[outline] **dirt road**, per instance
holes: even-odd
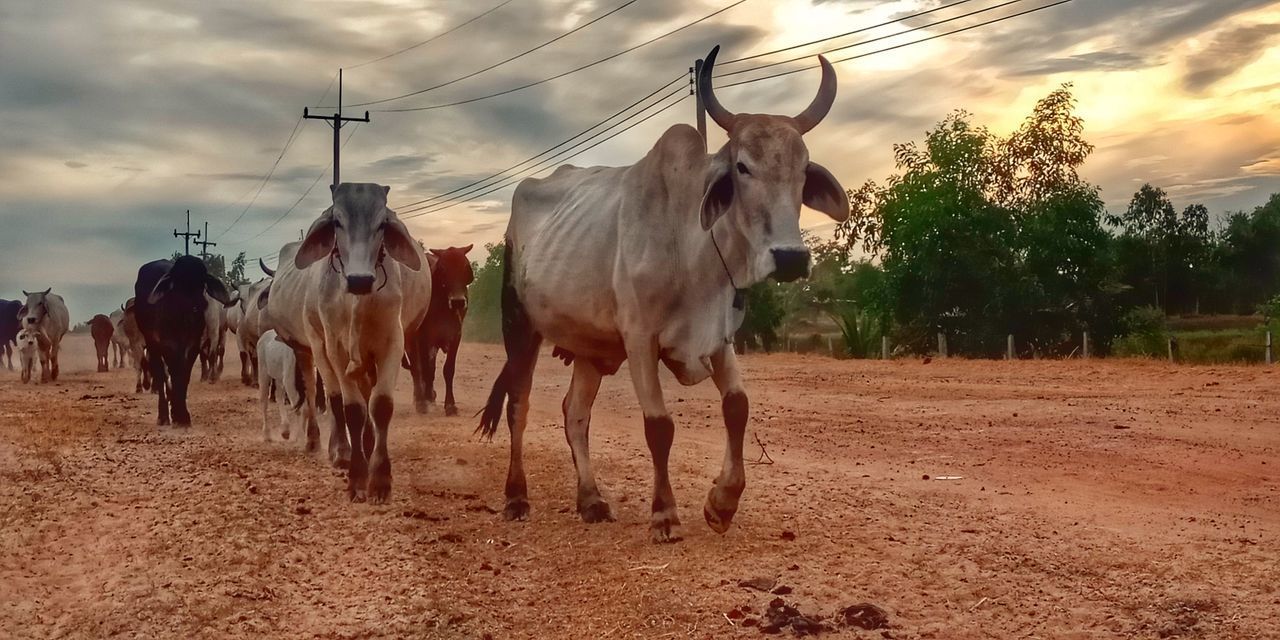
[[[391,437],[395,484],[390,505],[349,504],[341,476],[293,442],[262,443],[255,391],[241,387],[229,362],[227,380],[193,388],[191,429],[156,428],[152,395],[134,395],[129,372],[93,373],[88,339],[74,337],[58,384],[22,387],[15,372],[0,371],[0,637],[30,637],[405,637],[752,638],[773,595],[738,585],[762,577],[792,590],[782,597],[805,614],[828,617],[852,603],[871,602],[888,612],[889,629],[866,631],[839,626],[834,633],[863,638],[1278,638],[1280,630],[1280,374],[1263,367],[1179,367],[1140,362],[839,361],[789,355],[744,357],[751,402],[748,457],[760,454],[750,434],[758,435],[776,464],[750,466],[742,508],[729,534],[717,536],[701,520],[701,505],[722,457],[723,433],[714,386],[665,386],[678,427],[671,467],[686,539],[674,545],[650,544],[647,526],[651,471],[638,409],[624,374],[606,380],[593,419],[593,460],[618,522],[588,526],[574,514],[573,469],[558,413],[569,372],[548,356],[539,364],[527,451],[533,520],[507,524],[500,519],[508,440],[476,442],[472,417],[501,361],[499,348],[464,344],[459,369],[460,418],[415,415],[404,376]]]

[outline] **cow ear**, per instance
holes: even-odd
[[[156,283],[147,298],[147,302],[152,305],[157,304],[163,297],[171,291],[173,284],[167,272]]]
[[[388,254],[394,259],[413,271],[419,271],[422,266],[422,255],[416,244],[410,235],[405,225],[394,217],[388,217],[384,230],[383,244]]]
[[[256,301],[256,305],[258,309],[266,309],[267,307],[271,286],[269,283],[260,293]]]
[[[433,248],[429,250],[429,251],[431,255],[438,257],[442,256],[444,252],[440,249]]]
[[[838,222],[846,221],[850,214],[850,205],[848,196],[843,188],[831,173],[825,168],[818,164],[811,162],[806,167],[806,177],[802,197],[803,204],[827,215]]]
[[[294,260],[295,267],[299,269],[305,269],[314,263],[326,257],[332,252],[335,238],[332,208],[329,208],[312,224],[296,254]]]
[[[705,180],[706,188],[701,202],[700,213],[701,225],[704,230],[710,230],[713,224],[728,211],[733,199],[734,187],[729,169],[730,163],[718,153],[711,163]]]
[[[224,284],[217,278],[207,274],[205,281],[205,292],[212,298],[217,301],[225,307],[233,306],[234,302]]]
[[[31,294],[25,290],[22,291],[22,292],[24,296],[25,296],[29,297]]]

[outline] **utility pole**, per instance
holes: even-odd
[[[346,122],[370,122],[369,113],[367,109],[363,118],[342,117],[342,69],[339,69],[338,88],[338,98],[337,111],[331,116],[313,116],[309,114],[309,109],[304,107],[304,119],[326,120],[333,130],[333,180],[332,187],[336,187],[340,182],[340,130]]]
[[[204,232],[206,240],[196,240],[195,244],[200,245],[201,249],[200,256],[203,261],[207,262],[208,251],[206,250],[211,246],[217,246],[217,242],[212,242],[208,240],[208,222],[205,220]]]
[[[704,63],[703,59],[696,59],[693,67],[689,69],[691,76],[691,94],[695,96],[696,122],[696,127],[706,147],[707,141],[706,112],[699,86],[701,71]]]
[[[186,233],[181,233],[175,228],[173,232],[175,238],[182,237],[184,238],[184,255],[190,255],[189,249],[191,238],[195,238],[199,239],[202,233],[198,230],[194,232],[191,231],[190,222],[190,210],[187,210],[187,216]]]

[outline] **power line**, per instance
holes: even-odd
[[[1005,2],[927,24],[914,27],[901,31],[833,48],[822,53],[828,54],[893,38],[933,27],[1019,3],[1026,0],[1007,0]],[[806,55],[765,64],[752,68],[726,72],[713,76],[719,78],[747,73],[811,58],[813,54]]]
[[[357,64],[346,67],[348,69],[353,69],[382,61],[428,44],[434,41],[485,17],[512,2],[514,0],[506,0],[493,7],[455,26],[415,44],[376,58]]]
[[[559,148],[581,137],[645,101],[683,79],[683,75],[677,77],[646,95],[584,130],[516,164],[488,176],[445,192],[434,195],[425,199],[402,205],[398,208],[407,208],[412,207],[440,199],[500,177],[514,170],[518,169]]]
[[[290,134],[280,152],[265,176],[258,185],[253,197],[232,223],[222,230],[217,239],[221,239],[227,232],[242,220],[259,196],[276,171],[282,159],[294,142],[303,119],[301,115],[296,121]],[[321,97],[321,101],[327,96],[338,76],[336,71]]]
[[[846,57],[831,62],[835,64],[874,55],[941,38],[1037,12],[1071,2],[1073,0],[1058,0],[1057,2],[974,24],[939,34],[857,55]],[[528,169],[526,169],[490,188],[485,189],[479,193],[463,198],[459,199],[455,202],[433,205],[428,205],[406,212],[412,215],[402,215],[404,219],[412,218],[446,209],[462,203],[471,201],[510,186],[524,175],[531,175],[547,167],[538,167],[549,161],[558,161],[553,158],[549,158]],[[564,162],[589,150],[670,108],[679,103],[680,99],[665,106],[661,109],[639,121],[634,123],[594,144],[573,154],[558,160]],[[817,64],[806,67],[787,71],[759,78],[741,81],[725,85],[720,88],[725,88],[774,78],[810,69],[816,68]],[[1022,0],[1012,0],[996,7],[1008,5]],[[844,46],[832,50],[840,50],[850,48],[849,46]],[[571,150],[587,142],[585,141],[569,149]],[[658,101],[664,100],[674,94],[669,94]],[[654,106],[650,105],[645,110]]]
[[[551,156],[500,181],[509,184],[511,179],[518,179],[547,166],[548,162],[552,163],[557,162],[557,158],[582,146],[635,118],[640,116],[672,96],[684,91],[684,87],[679,87],[629,115],[581,141]],[[428,204],[415,208],[403,207],[410,213],[451,203],[455,204],[470,195],[491,187],[493,183],[488,185],[477,187],[447,199],[444,203]]]
[[[833,65],[882,53],[972,30],[978,28],[1062,5],[1074,0],[1059,0],[1050,4],[1041,6],[945,32],[933,35],[916,40],[830,61]],[[816,68],[820,65],[815,64],[756,78],[725,84],[720,88],[727,88],[780,77]]]
[[[605,13],[589,21],[536,46],[520,53],[478,70],[432,86],[397,96],[371,101],[353,104],[347,106],[358,107],[380,104],[421,94],[453,84],[476,76],[501,66],[546,47],[560,40],[586,28],[618,12],[636,2],[638,0],[629,0]]]
[[[422,209],[400,217],[403,219],[409,219],[441,211],[463,203],[472,201],[508,187],[525,178],[536,174],[548,168],[547,166],[529,168],[524,175],[517,175],[487,190],[458,201],[423,210]],[[572,154],[559,159],[548,159],[553,162],[566,162],[588,151],[665,112],[685,100],[689,95],[684,94],[656,111],[604,138]],[[664,97],[664,99],[678,93],[685,93],[683,87]]]
[[[327,172],[332,165],[332,160],[317,176],[316,178],[293,204],[265,228],[255,235],[245,239],[232,242],[228,244],[242,244],[260,237],[280,223],[293,212],[310,193]],[[343,149],[359,128],[360,122],[356,122],[349,134],[342,144]]]
[[[654,43],[690,27],[694,26],[741,4],[747,0],[739,0],[688,23],[628,48],[589,63],[552,76],[497,92],[466,99],[445,103],[415,107],[383,109],[375,109],[374,112],[397,113],[431,110],[463,105],[506,95],[553,81],[609,61],[636,50]]]
[[[774,50],[746,56],[721,62],[717,61],[716,66],[718,67],[768,56],[833,40],[891,25],[946,9],[965,4],[974,0],[957,0],[959,1],[941,5],[935,8],[899,17],[880,23],[863,27],[847,32]]]

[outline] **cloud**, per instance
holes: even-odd
[[[1272,40],[1280,31],[1280,24],[1254,24],[1221,31],[1204,50],[1189,58],[1186,64],[1187,69],[1182,81],[1184,88],[1190,93],[1201,93],[1215,83],[1235,73],[1261,56]]]
[[[88,167],[89,165],[83,162],[77,161],[69,160],[63,163],[67,168],[78,169]]]
[[[1051,58],[1029,63],[1021,67],[1013,69],[1011,75],[1016,76],[1035,76],[1071,72],[1100,71],[1121,71],[1138,69],[1152,66],[1157,63],[1143,56],[1121,51],[1109,50],[1077,54],[1065,57]]]

